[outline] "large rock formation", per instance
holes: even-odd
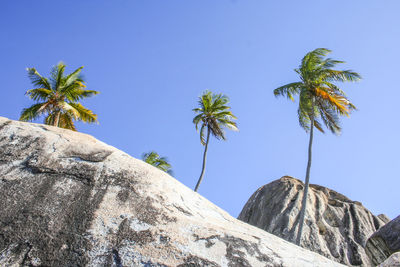
[[[377,265],[384,261],[392,254],[396,252],[400,251],[400,215],[375,232],[368,240],[365,247],[367,254],[375,265]]]
[[[11,121],[0,117],[0,266],[193,266],[337,266],[341,265],[313,252],[301,248],[252,226],[235,219],[167,174],[87,135],[43,125]]]
[[[369,236],[390,220],[385,215],[375,216],[364,207],[360,202],[352,201],[343,195],[324,187],[316,185],[310,185],[308,202],[301,246],[344,264],[356,266],[371,266],[371,262],[365,252],[364,247]],[[250,224],[258,227],[287,240],[294,242],[296,236],[304,185],[300,180],[286,176],[258,189],[250,198],[239,215],[239,219]]]
[[[400,267],[400,252],[398,252],[393,254],[382,263],[378,266],[381,267]]]

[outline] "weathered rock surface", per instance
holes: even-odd
[[[375,232],[367,241],[365,249],[373,264],[377,265],[381,263],[387,259],[390,255],[396,252],[400,251],[400,215]]]
[[[381,267],[400,267],[400,252],[398,252],[393,254],[382,263],[378,266]]]
[[[365,252],[364,247],[367,240],[375,231],[389,221],[385,215],[373,216],[360,202],[352,201],[343,195],[324,187],[316,185],[310,185],[308,202],[301,246],[344,264],[356,266],[371,266],[372,264]],[[299,180],[291,177],[285,176],[258,189],[247,202],[239,216],[240,220],[263,229],[288,241],[294,242],[297,232],[297,226],[303,193],[304,184]]]
[[[87,135],[43,125],[13,121],[0,117],[0,266],[193,266],[342,266],[322,256],[294,245],[262,230],[237,220],[204,198],[165,173]]]

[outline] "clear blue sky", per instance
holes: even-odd
[[[230,95],[232,112],[237,115],[240,132],[228,133],[226,142],[211,140],[205,177],[198,192],[236,217],[253,192],[259,187],[285,175],[304,179],[307,157],[308,135],[297,125],[297,103],[275,98],[272,92],[274,88],[298,79],[294,70],[305,53],[321,46],[333,50],[331,57],[348,61],[343,67],[355,70],[363,76],[363,81],[356,84],[343,84],[342,87],[359,110],[343,120],[343,132],[341,136],[317,133],[314,140],[314,158],[311,173],[311,182],[326,186],[362,203],[375,214],[384,213],[393,218],[400,214],[399,204],[400,173],[399,110],[400,86],[398,82],[400,55],[400,1],[339,0],[335,1],[247,1],[241,0],[171,1],[127,1],[22,1],[0,1],[1,63],[0,115],[17,120],[22,109],[34,103],[23,94],[32,87],[24,68],[33,67],[46,76],[53,65],[62,60],[68,65],[68,72],[83,65],[88,88],[102,93],[83,102],[98,115],[100,125],[77,124],[78,130],[89,134],[138,158],[144,152],[155,150],[171,160],[176,179],[193,189],[200,173],[203,147],[192,123],[193,111],[199,95],[206,89]]]

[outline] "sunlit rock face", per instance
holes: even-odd
[[[364,249],[367,239],[378,229],[390,220],[384,215],[375,216],[357,201],[352,201],[343,195],[325,187],[314,185],[310,185],[303,236],[301,246],[341,263],[354,266],[371,266],[372,264]],[[285,176],[258,189],[250,198],[241,212],[238,219],[265,230],[288,241],[294,242],[296,237],[304,185],[300,180],[287,176]]]
[[[376,266],[386,260],[389,256],[396,252],[400,251],[400,215],[375,232],[368,240],[366,244],[366,251],[371,260]],[[398,260],[400,255],[398,252],[397,258]],[[399,264],[400,267],[400,261]]]
[[[87,135],[43,125],[13,121],[0,117],[0,266],[282,266],[342,266],[322,256],[296,246],[282,239],[235,219],[225,212],[167,174]]]

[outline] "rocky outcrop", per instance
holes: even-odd
[[[367,241],[365,249],[373,264],[377,265],[381,263],[387,259],[390,255],[396,252],[400,251],[400,215],[375,232]]]
[[[393,254],[382,263],[378,266],[381,267],[400,267],[400,252],[398,252]]]
[[[343,195],[324,187],[316,185],[310,185],[308,202],[301,246],[344,264],[356,266],[371,266],[371,262],[365,252],[364,247],[368,237],[388,221],[386,215],[375,216],[364,207],[360,202],[352,201]],[[258,189],[250,198],[239,215],[239,219],[250,224],[258,227],[294,243],[296,236],[304,185],[300,180],[286,176]]]
[[[167,174],[87,135],[44,125],[11,121],[0,116],[0,266],[192,266],[337,266],[341,265],[313,252],[301,248],[252,226],[237,220]]]

